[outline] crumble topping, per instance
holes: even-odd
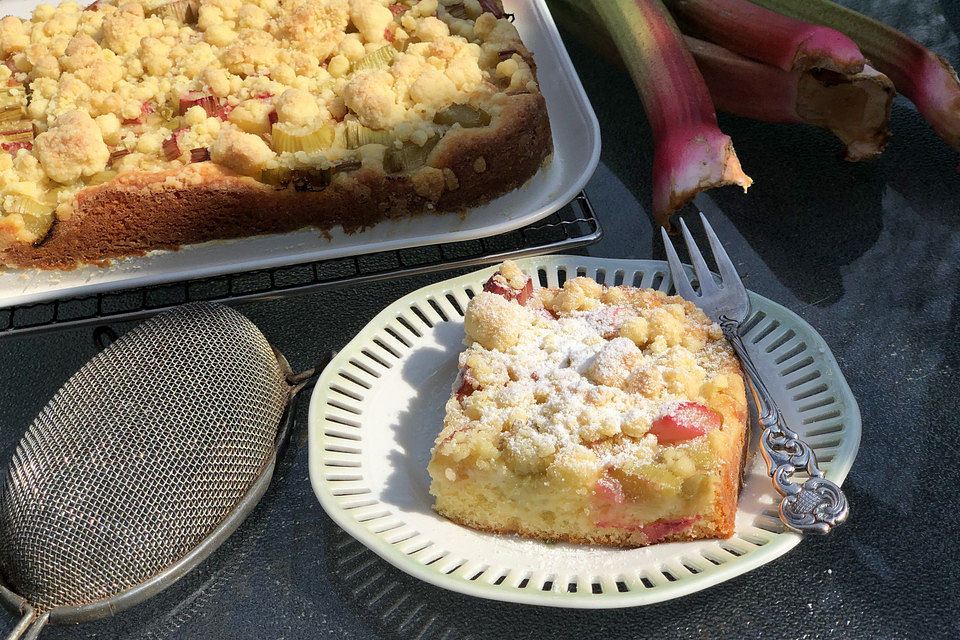
[[[453,461],[471,458],[480,468],[500,457],[512,472],[522,475],[544,473],[553,478],[595,478],[610,470],[643,475],[654,464],[680,480],[715,464],[709,457],[710,441],[720,433],[704,429],[702,435],[679,442],[661,442],[650,427],[681,403],[696,403],[724,424],[738,424],[742,417],[733,398],[744,393],[743,380],[730,370],[736,361],[718,326],[691,303],[658,291],[604,286],[584,277],[567,280],[561,289],[532,289],[532,282],[509,261],[468,304],[465,319],[467,349],[459,357],[460,374],[448,405],[445,426],[435,450]]]
[[[111,153],[103,139],[102,131],[96,122],[86,113],[74,110],[63,113],[49,130],[37,136],[35,143],[36,155],[43,169],[49,178],[61,183],[73,182],[82,176],[91,176],[104,169]]]
[[[386,171],[416,174],[417,193],[434,195],[457,184],[422,167],[431,148],[450,128],[484,126],[498,113],[504,92],[538,91],[533,71],[516,29],[502,13],[489,13],[475,0],[98,0],[85,7],[72,1],[36,7],[30,20],[7,16],[0,22],[0,243],[41,241],[56,215],[68,215],[67,209],[55,210],[81,188],[110,181],[123,171],[161,171],[208,160],[243,175],[284,187],[292,170],[325,171],[358,163],[383,163]]]

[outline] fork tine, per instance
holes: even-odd
[[[706,233],[709,243],[722,278],[723,288],[731,290],[737,294],[746,297],[746,291],[734,265],[723,247],[721,242],[710,224],[704,214],[700,211],[700,217]]]
[[[672,280],[677,294],[687,300],[692,301],[696,299],[697,295],[693,289],[672,243],[665,229],[661,227],[661,233],[671,273]]]
[[[700,285],[701,294],[717,291],[718,288],[714,281],[713,276],[704,259],[693,237],[684,221],[681,219],[680,223],[685,242]]]

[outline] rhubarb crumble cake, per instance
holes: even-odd
[[[566,281],[562,288],[539,288],[513,264],[507,261],[467,306],[465,322],[467,348],[459,357],[460,368],[429,466],[436,511],[455,522],[486,531],[520,534],[544,540],[631,546],[732,535],[745,452],[747,407],[740,365],[717,325],[690,302],[655,291],[623,286],[605,287],[583,276]]]
[[[71,1],[36,7],[31,18],[4,17],[0,28],[0,265],[64,269],[209,240],[287,231],[307,226],[356,232],[383,220],[427,212],[463,211],[520,186],[533,176],[552,151],[550,128],[532,57],[498,0],[99,0],[85,7]]]

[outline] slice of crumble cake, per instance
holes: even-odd
[[[563,288],[539,288],[512,263],[507,261],[468,305],[465,322],[467,348],[459,357],[459,371],[429,466],[436,511],[455,522],[486,531],[521,534],[539,539],[638,547],[659,542],[732,536],[747,434],[747,406],[740,364],[717,326],[690,302],[652,290],[621,286],[608,288],[582,276],[565,282]]]

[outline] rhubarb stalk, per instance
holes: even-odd
[[[606,63],[626,70],[625,66],[616,47],[612,41],[604,23],[588,1],[584,0],[548,0],[548,5],[551,13],[557,24],[567,30],[576,37]]]
[[[939,135],[955,149],[960,150],[960,82],[955,71],[945,59],[899,31],[861,14],[826,0],[754,0],[755,3],[788,16],[832,27],[845,33],[855,41],[877,69],[891,78],[897,90],[913,102],[921,114]]]
[[[675,24],[659,0],[593,0],[594,6],[609,30],[638,88],[653,134],[656,146],[653,167],[653,215],[661,225],[667,226],[671,214],[693,199],[697,193],[712,187],[730,184],[740,185],[745,191],[753,182],[742,170],[730,138],[720,131],[709,92]]]
[[[874,158],[882,152],[890,135],[888,126],[891,107],[895,91],[892,83],[887,77],[868,66],[859,74],[845,75],[825,70],[787,71],[749,59],[711,43],[685,36],[685,41],[695,59],[717,108],[726,112],[769,122],[805,123],[829,130],[846,145],[845,159],[855,161]]]
[[[855,74],[862,71],[865,63],[864,57],[853,40],[842,33],[833,29],[800,21],[761,7],[746,0],[664,0],[684,32],[705,39],[749,58],[775,66],[786,71],[802,71],[815,68],[826,69],[844,74]]]
[[[895,92],[890,79],[868,66],[859,74],[845,76],[827,71],[788,71],[744,57],[717,45],[684,35],[684,41],[693,56],[710,92],[715,107],[721,111],[766,122],[803,123],[828,129],[845,144],[845,160],[854,161],[872,159],[881,153],[890,135],[888,126],[891,105]],[[603,23],[593,9],[574,0],[550,0],[551,12],[559,24],[577,36],[607,63],[624,68],[623,62],[613,46]]]

